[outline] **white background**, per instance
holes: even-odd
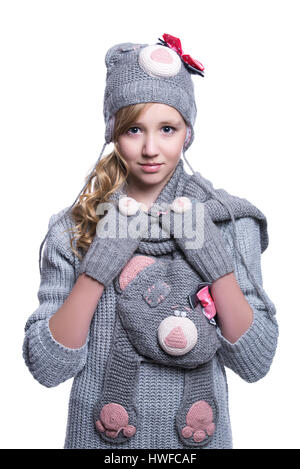
[[[0,4],[1,84],[0,128],[1,136],[1,286],[1,444],[1,448],[63,448],[71,380],[51,389],[43,387],[31,376],[21,356],[25,322],[38,306],[37,294],[39,283],[38,251],[51,215],[74,202],[104,143],[104,125],[102,106],[105,78],[104,55],[109,46],[122,42],[156,43],[164,32],[181,38],[184,52],[201,61],[205,67],[205,78],[194,76],[198,115],[195,127],[195,141],[186,154],[193,169],[234,195],[246,198],[267,215],[270,243],[262,258],[264,285],[266,291],[276,306],[280,331],[279,345],[271,370],[267,376],[257,383],[248,384],[228,370],[230,408],[235,448],[299,448],[299,280],[299,111],[300,107],[299,82],[299,2],[290,0],[266,0],[144,1],[140,0],[104,2],[100,0],[2,0]]]

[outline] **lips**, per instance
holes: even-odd
[[[162,163],[144,163],[146,164],[141,164],[142,168],[143,168],[143,172],[148,173],[154,173],[159,172],[160,168],[162,165]]]

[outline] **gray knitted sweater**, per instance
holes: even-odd
[[[63,346],[52,337],[49,327],[49,319],[65,301],[78,278],[80,262],[70,248],[70,235],[66,230],[75,226],[67,208],[51,217],[49,223],[49,233],[43,257],[40,288],[38,292],[39,306],[26,322],[23,355],[25,362],[34,378],[46,387],[52,387],[74,377],[70,396],[65,448],[104,449],[122,448],[127,449],[175,449],[186,448],[179,439],[175,427],[175,416],[183,394],[185,375],[184,369],[142,362],[136,397],[141,426],[135,437],[120,445],[103,441],[95,429],[92,409],[101,396],[106,366],[113,335],[116,316],[116,295],[114,284],[109,285],[104,291],[95,311],[86,343],[80,348],[74,349]],[[228,404],[228,393],[225,368],[229,367],[243,379],[252,383],[265,376],[271,365],[277,345],[278,328],[275,316],[275,307],[262,288],[261,255],[268,245],[267,221],[264,215],[247,200],[232,196],[222,189],[215,190],[210,182],[199,174],[191,176],[186,173],[181,159],[172,177],[165,186],[158,197],[156,203],[169,202],[184,194],[206,202],[213,220],[219,228],[224,238],[228,251],[234,260],[236,279],[254,313],[252,325],[234,345],[223,337],[218,327],[217,332],[222,345],[213,359],[213,378],[215,395],[219,406],[219,419],[216,431],[206,448],[232,448],[232,438]],[[171,238],[152,239],[147,237],[142,240],[136,253],[158,257],[169,256],[176,247]],[[111,199],[117,199],[125,190],[118,190]],[[225,201],[225,207],[220,201]]]

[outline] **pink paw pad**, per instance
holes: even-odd
[[[200,442],[204,440],[207,436],[211,436],[215,430],[215,424],[213,421],[213,412],[211,407],[206,401],[202,400],[194,403],[189,410],[186,416],[186,424],[188,425],[183,428],[181,433],[184,438],[189,438],[193,436],[194,442]]]
[[[106,436],[113,438],[117,437],[121,430],[123,430],[123,434],[127,437],[132,437],[136,432],[136,428],[132,425],[128,425],[129,420],[128,413],[122,405],[114,403],[110,403],[105,405],[102,409],[100,413],[100,418],[95,422],[97,430],[100,432],[105,432]]]

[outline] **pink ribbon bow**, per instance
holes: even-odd
[[[174,50],[174,51],[178,53],[187,66],[187,67],[192,73],[196,73],[202,75],[200,76],[204,76],[204,66],[198,60],[194,59],[189,55],[183,53],[180,39],[173,36],[169,34],[163,34],[163,40],[159,38],[159,40],[162,44],[167,46]]]
[[[193,309],[197,309],[199,302],[201,306],[203,314],[205,315],[212,324],[216,324],[213,318],[216,314],[216,308],[212,297],[210,293],[209,286],[212,284],[208,282],[201,282],[198,287],[199,289],[197,293],[188,296],[189,302]]]
[[[208,319],[212,319],[216,314],[216,310],[214,302],[210,294],[208,285],[207,286],[199,290],[196,295],[200,303],[203,308],[203,312]]]

